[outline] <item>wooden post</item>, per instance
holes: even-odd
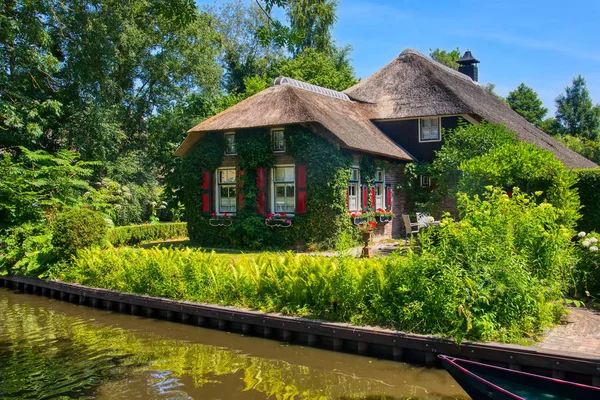
[[[131,304],[130,309],[130,314],[133,315],[137,315],[139,309],[137,305]]]
[[[242,330],[242,334],[247,335],[250,331],[251,326],[249,324],[243,323],[241,328]]]
[[[286,342],[291,342],[292,336],[292,332],[288,330],[282,330],[281,332],[283,341]]]
[[[112,301],[108,300],[105,300],[104,302],[104,306],[106,310],[112,310],[112,305],[113,305]]]
[[[392,350],[392,355],[394,360],[397,361],[401,361],[404,353],[403,348],[394,346]]]
[[[263,335],[266,339],[267,338],[271,337],[272,333],[272,328],[270,327],[264,327],[263,331]]]
[[[120,313],[127,313],[128,306],[127,303],[121,302],[120,301],[118,308]]]
[[[343,349],[343,339],[338,338],[334,338],[333,341],[333,349],[336,351],[342,351]]]
[[[308,345],[311,346],[316,346],[318,341],[318,336],[315,334],[308,334],[308,339],[307,337]]]
[[[425,362],[427,366],[431,367],[435,366],[435,364],[436,358],[437,358],[435,353],[434,353],[429,352],[425,353]]]
[[[189,323],[189,314],[185,313],[180,313],[180,321],[185,324]]]
[[[228,324],[226,320],[218,320],[218,329],[223,331],[227,329],[227,324]]]
[[[367,353],[368,349],[368,343],[364,342],[358,342],[358,354],[360,355],[364,355]]]

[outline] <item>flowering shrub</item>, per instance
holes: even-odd
[[[593,232],[589,233],[583,232],[579,232],[577,242],[578,260],[577,268],[575,273],[577,285],[576,286],[576,295],[586,294],[595,296],[600,295],[600,259],[599,246],[600,234]]]

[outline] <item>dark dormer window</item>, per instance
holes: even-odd
[[[285,141],[284,130],[282,129],[274,129],[271,131],[272,139],[272,146],[273,152],[285,152]]]
[[[228,155],[235,155],[236,153],[235,138],[235,133],[233,132],[227,132],[229,133],[225,133],[225,146],[226,144],[225,150],[225,154]]]
[[[440,118],[421,118],[419,124],[419,142],[430,142],[441,141],[441,127]]]

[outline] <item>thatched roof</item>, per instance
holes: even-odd
[[[462,115],[505,125],[517,134],[521,140],[550,151],[569,168],[596,168],[596,164],[564,146],[531,124],[505,104],[502,99],[481,87],[468,76],[445,66],[414,50],[408,48],[390,63],[369,77],[341,93],[282,77],[277,79],[275,85],[206,120],[188,131],[188,136],[177,150],[175,155],[186,155],[206,132],[234,130],[257,127],[272,127],[308,123],[324,127],[342,147],[408,161],[414,158],[379,130],[372,121],[386,119],[403,119],[429,116]]]
[[[175,155],[185,155],[200,139],[205,132],[234,130],[245,128],[282,126],[291,124],[312,123],[319,124],[331,132],[341,147],[347,148],[407,161],[414,160],[411,156],[379,130],[370,120],[375,110],[373,106],[352,101],[342,98],[338,98],[289,85],[277,85],[264,90],[204,121],[188,131],[188,136],[177,150]]]
[[[404,51],[393,61],[369,77],[343,92],[355,100],[376,105],[377,113],[376,119],[409,118],[427,116],[465,114],[476,116],[488,121],[505,125],[517,134],[521,140],[550,151],[569,168],[596,168],[596,164],[564,146],[531,124],[507,105],[502,99],[483,88],[466,75],[447,67],[412,49]]]

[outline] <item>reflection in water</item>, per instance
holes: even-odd
[[[160,321],[149,320],[86,308],[28,295],[19,295],[0,288],[0,398],[19,398],[202,399],[360,399],[376,400],[419,399],[462,399],[463,392],[445,372],[407,366],[403,364],[280,344],[276,342]]]

